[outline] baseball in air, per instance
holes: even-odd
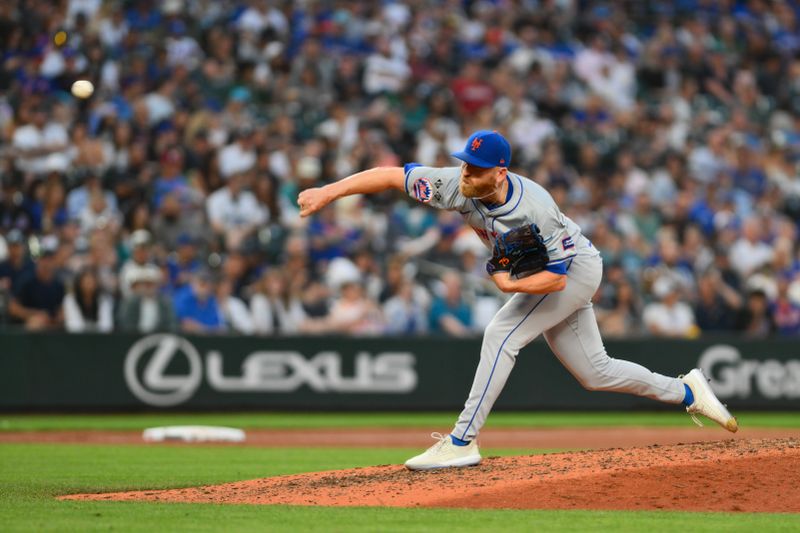
[[[94,86],[90,81],[86,80],[77,80],[72,84],[71,91],[74,96],[82,99],[89,98],[92,94],[94,90]]]

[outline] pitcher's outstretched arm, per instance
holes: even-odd
[[[297,198],[301,217],[306,217],[320,210],[330,203],[339,198],[355,194],[371,194],[390,189],[405,190],[405,175],[402,167],[377,167],[354,174],[337,182],[326,185],[320,188],[312,188],[302,191]]]

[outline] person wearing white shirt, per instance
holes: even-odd
[[[124,14],[121,8],[116,8],[111,12],[110,16],[100,20],[98,34],[103,45],[109,48],[115,47],[121,43],[123,39],[127,36],[129,29],[127,22],[125,21]]]
[[[590,46],[579,51],[575,57],[573,68],[577,77],[591,86],[592,84],[596,83],[603,74],[604,69],[612,66],[614,62],[614,58],[612,54],[608,52],[606,42],[604,37],[597,35],[591,41]]]
[[[255,34],[259,34],[268,27],[275,29],[280,34],[285,34],[289,27],[289,22],[284,14],[278,8],[270,6],[268,2],[260,3],[256,2],[245,10],[235,22],[235,26],[241,31],[250,32]]]
[[[695,180],[705,184],[711,183],[729,164],[726,159],[725,151],[728,133],[725,129],[721,128],[711,132],[707,137],[706,145],[698,145],[690,152],[688,161],[689,165],[690,175]]]
[[[75,218],[79,217],[82,211],[89,205],[91,196],[93,192],[97,191],[101,192],[105,200],[106,205],[110,207],[113,211],[118,212],[118,208],[117,199],[113,192],[103,189],[101,182],[97,173],[93,171],[85,171],[80,174],[82,181],[81,185],[73,189],[67,194],[66,203],[67,213],[70,218]]]
[[[248,335],[253,334],[255,330],[254,321],[249,309],[245,302],[232,294],[233,290],[233,285],[231,280],[221,280],[217,287],[217,300],[220,312],[223,317],[226,324],[231,332],[239,333]]]
[[[151,266],[157,268],[152,261],[153,257],[152,250],[152,238],[149,232],[143,229],[140,229],[133,232],[130,237],[131,256],[122,266],[119,273],[120,291],[123,297],[128,297],[133,295],[133,291],[132,287],[136,276],[140,273],[142,268]]]
[[[648,304],[644,309],[643,320],[647,329],[651,334],[664,337],[692,337],[697,331],[694,315],[690,306],[684,302],[679,301],[678,287],[676,283],[670,279],[662,276],[656,280],[653,286],[653,291],[659,301]]]
[[[167,63],[172,67],[182,65],[191,70],[196,69],[204,58],[204,54],[202,49],[194,38],[187,34],[186,24],[181,19],[175,19],[168,24],[169,34],[166,39]]]
[[[387,39],[380,39],[377,46],[378,51],[367,57],[364,70],[363,83],[364,90],[370,95],[377,95],[385,92],[396,93],[402,89],[411,74],[411,69],[404,60],[391,54],[390,43]]]
[[[236,141],[220,149],[218,155],[218,164],[220,172],[223,178],[227,178],[232,175],[246,172],[254,166],[257,158],[252,139],[253,131],[249,126],[239,129]]]
[[[285,276],[278,270],[267,270],[258,283],[259,291],[252,296],[250,305],[256,333],[264,335],[289,335],[297,333],[307,318],[300,299],[290,293]]]
[[[107,201],[106,197],[102,190],[93,190],[90,194],[89,201],[77,215],[80,226],[81,232],[84,236],[88,236],[93,230],[98,229],[109,228],[114,232],[118,231],[121,221],[121,215],[114,205],[110,205]]]
[[[63,303],[65,329],[71,333],[100,332],[110,332],[113,328],[113,298],[109,295],[101,292],[96,273],[88,268],[77,275],[73,291],[65,296]]]
[[[12,145],[18,155],[15,159],[16,165],[19,170],[36,174],[41,174],[47,172],[48,157],[53,154],[65,151],[68,146],[69,138],[67,131],[61,124],[47,121],[47,114],[43,108],[37,108],[32,113],[32,118],[31,122],[16,129],[12,138]]]
[[[232,174],[228,180],[226,186],[219,189],[209,196],[206,203],[207,215],[214,232],[224,237],[227,248],[231,250],[238,249],[246,237],[268,221],[269,214],[265,206],[261,205],[253,193],[243,189],[243,174]]]
[[[733,269],[744,279],[756,270],[770,262],[773,258],[774,252],[773,248],[761,240],[762,231],[760,221],[756,218],[750,218],[744,221],[742,229],[742,237],[737,240],[729,250],[729,256]]]

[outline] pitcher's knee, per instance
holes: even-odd
[[[608,389],[610,385],[604,378],[604,376],[597,374],[586,376],[582,376],[579,380],[581,384],[586,390],[591,391],[600,391]]]
[[[499,355],[506,356],[515,359],[519,351],[519,347],[509,336],[509,330],[498,326],[491,322],[487,327],[484,334],[481,351],[481,358],[488,357],[493,359]]]
[[[580,383],[586,390],[593,391],[599,391],[612,389],[616,386],[613,379],[607,372],[611,359],[606,356],[598,362],[590,369],[577,376]]]

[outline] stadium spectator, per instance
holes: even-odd
[[[19,184],[10,179],[2,178],[0,182],[0,231],[8,232],[14,229],[28,231],[32,225],[32,218]]]
[[[252,235],[260,226],[266,223],[269,218],[269,214],[263,206],[259,204],[252,192],[244,190],[245,176],[240,172],[228,176],[226,185],[208,196],[206,206],[208,218],[213,232],[222,240],[227,250],[234,250],[240,248],[246,239]]]
[[[60,177],[51,175],[45,182],[33,182],[32,191],[33,200],[30,205],[30,212],[32,216],[32,230],[46,234],[53,233],[67,222],[67,212],[65,206],[65,187]]]
[[[4,239],[7,246],[7,258],[0,262],[0,291],[9,291],[12,293],[18,288],[21,281],[33,275],[35,268],[33,261],[28,257],[27,248],[24,235],[20,230],[14,229],[9,232]]]
[[[102,188],[101,181],[97,172],[90,170],[83,170],[75,178],[80,184],[69,192],[66,199],[66,204],[67,214],[70,219],[78,218],[87,206],[89,206],[92,193],[96,191],[102,194],[106,204],[112,211],[117,212],[117,200],[115,195],[111,191],[107,191]]]
[[[221,279],[217,285],[216,290],[216,297],[219,307],[219,312],[224,323],[230,332],[242,334],[253,334],[255,331],[254,319],[247,305],[239,298],[233,295],[233,284],[231,280],[225,279]]]
[[[241,297],[245,295],[247,287],[253,282],[256,276],[256,272],[250,266],[246,249],[244,247],[241,251],[237,250],[229,253],[223,256],[222,267],[220,274],[222,279],[230,282],[234,295]]]
[[[73,290],[66,294],[63,304],[63,312],[66,331],[73,333],[96,332],[106,333],[112,331],[114,324],[114,305],[113,298],[101,290],[96,274],[90,268],[79,272],[74,282]]]
[[[16,168],[27,175],[40,176],[47,172],[52,161],[51,156],[63,155],[69,144],[69,137],[66,129],[62,124],[50,119],[50,108],[40,103],[35,103],[31,101],[29,105],[20,110],[20,116],[28,118],[26,124],[18,127],[14,130],[11,142],[16,154],[15,160]]]
[[[187,236],[198,241],[204,240],[209,242],[208,226],[203,211],[193,209],[185,210],[180,202],[179,195],[174,193],[168,193],[164,198],[159,209],[149,218],[155,243],[165,250],[175,250],[179,245],[181,238]],[[141,207],[146,210],[146,205]]]
[[[790,294],[790,284],[787,278],[783,277],[778,280],[778,294],[773,305],[773,316],[777,332],[782,335],[790,336],[797,335],[800,331],[800,306],[797,302],[793,300]]]
[[[220,172],[223,178],[229,178],[233,176],[239,176],[246,173],[254,167],[256,162],[256,153],[254,147],[254,131],[252,127],[248,125],[240,125],[237,132],[237,139],[230,144],[220,149],[218,155],[218,164]],[[241,94],[247,89],[241,88],[237,88],[232,93],[234,101],[243,99],[247,95]]]
[[[225,324],[215,292],[215,284],[210,271],[202,269],[194,273],[191,283],[174,296],[174,308],[181,330],[188,333],[219,333],[224,331]]]
[[[462,280],[460,275],[453,271],[447,271],[441,278],[441,294],[434,297],[429,313],[430,332],[457,337],[463,337],[471,335],[472,317],[472,312],[462,293]]]
[[[119,278],[120,290],[123,296],[126,297],[131,295],[132,273],[138,268],[150,265],[154,265],[152,253],[152,239],[151,234],[146,230],[140,229],[133,232],[130,239],[131,253],[130,259],[123,264],[119,273]]]
[[[763,290],[754,290],[749,293],[745,304],[738,317],[737,329],[743,332],[745,336],[753,338],[763,338],[768,336],[775,331],[776,325],[771,311],[769,307],[769,302],[767,296]]]
[[[422,334],[428,331],[428,321],[427,310],[423,302],[415,299],[413,282],[403,279],[393,296],[388,299],[383,305],[383,312],[386,322],[386,333],[400,335],[409,335]]]
[[[122,300],[119,307],[117,319],[117,325],[120,330],[129,332],[150,333],[156,331],[175,331],[178,325],[172,302],[160,290],[160,283],[162,275],[158,268],[152,265],[135,266],[131,271],[129,277],[131,284],[131,294]]]
[[[339,297],[335,300],[325,321],[327,331],[333,333],[343,333],[351,335],[376,335],[382,332],[384,328],[384,321],[379,305],[366,296],[364,288],[359,282],[345,282],[341,287]]]
[[[301,299],[303,310],[310,320],[303,324],[302,330],[305,332],[319,332],[324,331],[326,325],[324,319],[329,315],[331,296],[331,290],[324,284],[317,281],[310,281],[302,291]]]
[[[737,314],[742,305],[742,299],[737,292],[725,283],[718,271],[711,270],[700,277],[698,281],[698,290],[697,301],[694,307],[694,314],[697,325],[703,332],[718,332],[732,331],[735,327]]]
[[[256,332],[262,335],[290,335],[298,333],[307,319],[306,314],[296,289],[289,286],[284,272],[277,269],[267,269],[257,283],[257,291],[251,298],[250,305]]]
[[[615,284],[613,297],[608,308],[598,307],[596,311],[599,326],[603,336],[615,337],[634,336],[642,333],[641,305],[631,284],[626,280],[622,279]]]
[[[399,93],[404,87],[411,73],[411,70],[403,57],[397,52],[392,50],[392,43],[386,37],[379,37],[376,44],[375,51],[366,58],[364,66],[364,75],[363,84],[364,90],[368,95],[393,94]],[[306,69],[304,73],[310,72]]]
[[[65,294],[64,284],[56,276],[57,266],[56,257],[58,250],[58,242],[52,236],[41,240],[41,255],[37,258],[34,273],[19,281],[9,305],[9,314],[13,323],[23,324],[26,329],[32,331],[47,329],[57,329],[63,327],[64,317],[62,305]]]
[[[108,229],[113,233],[117,232],[121,224],[121,217],[114,204],[110,204],[107,199],[105,194],[100,190],[95,190],[91,192],[88,202],[78,214],[76,217],[82,234],[86,235],[95,229]]]
[[[189,208],[196,202],[196,196],[183,172],[183,155],[178,148],[173,147],[166,150],[161,157],[161,172],[154,182],[152,202],[152,207],[157,210],[160,208],[166,196],[170,194],[175,195],[183,208]]]
[[[176,247],[166,249],[175,251],[167,257],[166,267],[168,274],[168,281],[170,289],[173,293],[187,285],[190,281],[192,274],[201,268],[201,262],[198,257],[198,251],[197,242],[190,234],[183,234],[177,238]]]
[[[697,335],[697,328],[691,307],[686,303],[680,300],[678,284],[668,277],[660,277],[653,283],[653,293],[658,300],[645,306],[643,314],[644,323],[650,333],[657,336],[672,337],[691,337]]]
[[[762,222],[756,218],[748,218],[744,223],[742,230],[742,236],[731,246],[729,254],[732,266],[743,280],[750,274],[765,264],[771,261],[774,253],[772,248],[766,243],[762,241],[763,229]]]
[[[454,96],[457,111],[465,117],[473,115],[483,108],[491,105],[495,98],[495,90],[487,80],[486,73],[479,61],[469,61],[464,66],[459,77],[455,78],[451,84],[451,89]]]

